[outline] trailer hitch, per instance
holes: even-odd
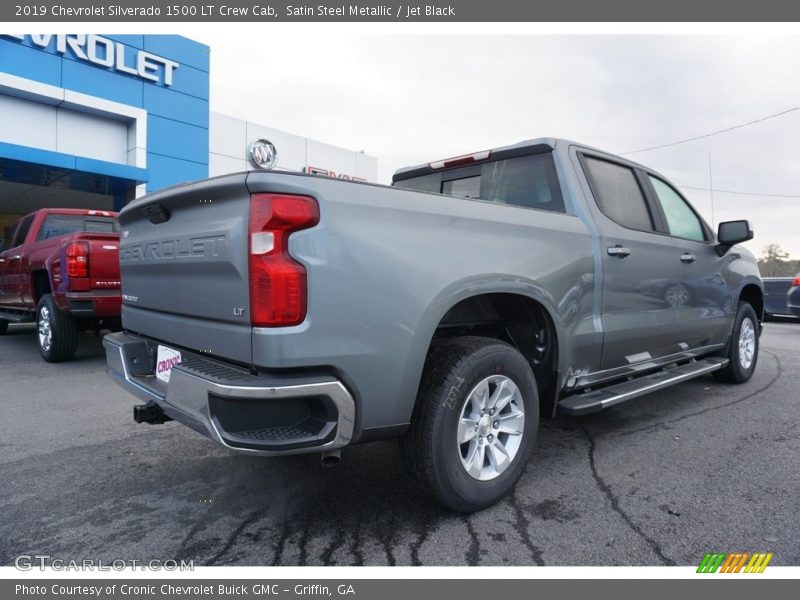
[[[157,402],[150,400],[145,404],[135,405],[133,408],[133,416],[136,423],[162,424],[173,419],[167,416]]]

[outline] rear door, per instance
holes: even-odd
[[[3,290],[2,301],[3,305],[9,308],[23,308],[21,292],[22,282],[23,247],[36,214],[32,214],[21,220],[10,242],[12,247],[3,252],[2,275],[3,282],[2,286]]]
[[[11,258],[14,254],[14,238],[19,225],[19,220],[8,229],[5,234],[3,242],[3,248],[0,252],[0,306],[6,306],[11,302],[12,286],[10,274],[8,266]]]
[[[680,304],[684,301],[684,292],[680,283],[679,261],[673,238],[656,233],[656,219],[646,194],[646,183],[640,170],[628,164],[611,160],[604,156],[581,153],[580,159],[595,201],[588,203],[599,230],[603,264],[602,307],[603,345],[601,361],[601,370],[629,366],[679,351],[680,336],[676,332]]]
[[[729,286],[723,276],[724,267],[730,259],[729,255],[721,257],[717,254],[713,233],[682,195],[668,182],[653,174],[648,174],[647,179],[656,202],[656,207],[664,216],[664,232],[670,236],[679,251],[679,266],[683,297],[679,307],[679,321],[680,343],[694,349],[723,343],[727,338],[731,317],[736,310]]]
[[[787,305],[787,295],[792,285],[792,278],[779,278],[763,278],[764,288],[765,315],[791,315]]]

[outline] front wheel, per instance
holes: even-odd
[[[78,327],[75,318],[64,312],[58,307],[50,294],[45,294],[41,299],[37,308],[37,339],[41,355],[48,362],[61,362],[71,360],[75,355],[78,344]]]
[[[423,485],[445,506],[461,512],[473,512],[493,504],[509,492],[522,474],[536,440],[539,414],[537,387],[533,373],[526,359],[512,346],[492,338],[462,337],[443,341],[434,348],[427,358],[411,427],[404,440],[405,453],[412,471]]]
[[[714,372],[713,375],[720,381],[731,383],[744,383],[752,377],[757,363],[759,350],[759,323],[754,308],[748,302],[739,302],[737,313],[731,338],[729,342],[726,356],[729,360],[729,364],[723,369]]]
[[[9,322],[4,320],[0,320],[0,335],[5,335],[7,332],[9,324]]]

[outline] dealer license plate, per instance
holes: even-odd
[[[182,357],[180,352],[164,346],[159,345],[157,349],[156,374],[156,378],[169,383],[173,367],[181,362]]]

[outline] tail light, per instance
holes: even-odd
[[[792,283],[792,286],[795,287],[800,286],[800,275],[799,275],[795,277]]]
[[[319,208],[315,199],[305,196],[263,193],[251,195],[249,230],[249,273],[251,322],[253,326],[274,327],[296,325],[305,320],[307,308],[307,279],[305,267],[291,257],[288,250],[289,237],[293,232],[315,226],[319,221]]]
[[[89,253],[88,242],[71,242],[66,249],[66,267],[67,275],[71,278],[83,278],[88,277],[89,271]]]

